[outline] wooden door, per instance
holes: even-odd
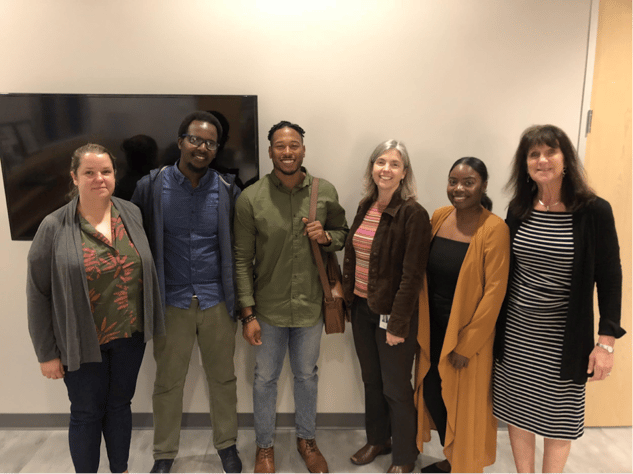
[[[624,337],[616,341],[615,366],[611,376],[604,381],[587,384],[586,426],[631,426],[632,387],[631,340],[633,329],[631,322],[631,276],[632,150],[631,118],[632,108],[632,53],[631,30],[632,8],[631,0],[600,0],[595,64],[591,103],[593,114],[591,130],[587,139],[585,165],[590,184],[600,196],[608,200],[613,207],[620,246],[623,276],[622,325],[628,332]],[[595,310],[597,320],[597,304]]]

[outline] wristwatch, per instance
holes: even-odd
[[[595,345],[606,350],[609,354],[613,354],[614,352],[614,348],[611,346],[606,345],[604,344],[598,343]]]

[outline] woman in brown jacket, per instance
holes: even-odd
[[[344,282],[345,299],[352,312],[352,327],[355,345],[360,364],[365,391],[366,426],[367,444],[351,457],[352,463],[359,465],[371,463],[377,455],[393,452],[392,463],[388,472],[412,472],[418,453],[416,442],[416,414],[411,377],[416,345],[418,318],[418,297],[422,284],[428,255],[430,228],[428,213],[416,200],[414,179],[405,145],[393,139],[379,145],[371,155],[365,175],[366,193],[360,204],[345,245]]]
[[[430,441],[430,429],[436,427],[447,459],[423,468],[421,472],[482,472],[485,466],[495,462],[497,422],[492,414],[491,382],[493,363],[493,345],[496,321],[505,295],[509,266],[509,231],[503,220],[490,212],[492,203],[486,194],[488,176],[485,164],[477,158],[467,157],[456,161],[449,173],[447,193],[452,205],[436,210],[431,221],[433,238],[430,251],[425,288],[420,297],[420,322],[418,337],[420,348],[415,381],[416,391],[415,398],[418,411],[418,447],[422,452],[423,442]]]

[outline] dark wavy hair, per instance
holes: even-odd
[[[272,138],[275,132],[283,128],[290,128],[294,130],[300,134],[302,141],[305,135],[305,132],[303,128],[297,124],[292,123],[288,121],[283,120],[278,123],[272,126],[268,133],[267,137],[269,142],[272,141]]]
[[[471,167],[474,171],[478,173],[482,180],[482,184],[488,181],[488,172],[485,163],[481,160],[475,157],[462,157],[456,161],[452,166],[449,171],[449,176],[453,169],[458,165],[463,164]],[[481,204],[486,210],[492,211],[492,201],[485,191],[481,199]]]
[[[523,133],[513,159],[510,179],[504,188],[513,195],[508,207],[511,213],[523,220],[530,216],[538,190],[536,183],[530,177],[527,170],[527,156],[529,151],[533,146],[546,145],[552,148],[560,148],[564,158],[564,173],[561,190],[561,199],[568,211],[572,212],[582,208],[594,200],[596,195],[587,182],[583,166],[578,158],[576,151],[568,136],[559,128],[553,125],[535,125],[526,129]]]

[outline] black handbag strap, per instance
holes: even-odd
[[[315,240],[309,239],[314,257],[317,265],[319,276],[323,289],[325,299],[329,301],[333,299],[329,282],[323,261],[319,245]],[[312,183],[308,221],[313,223],[316,219],[316,213],[319,178],[313,178]]]

